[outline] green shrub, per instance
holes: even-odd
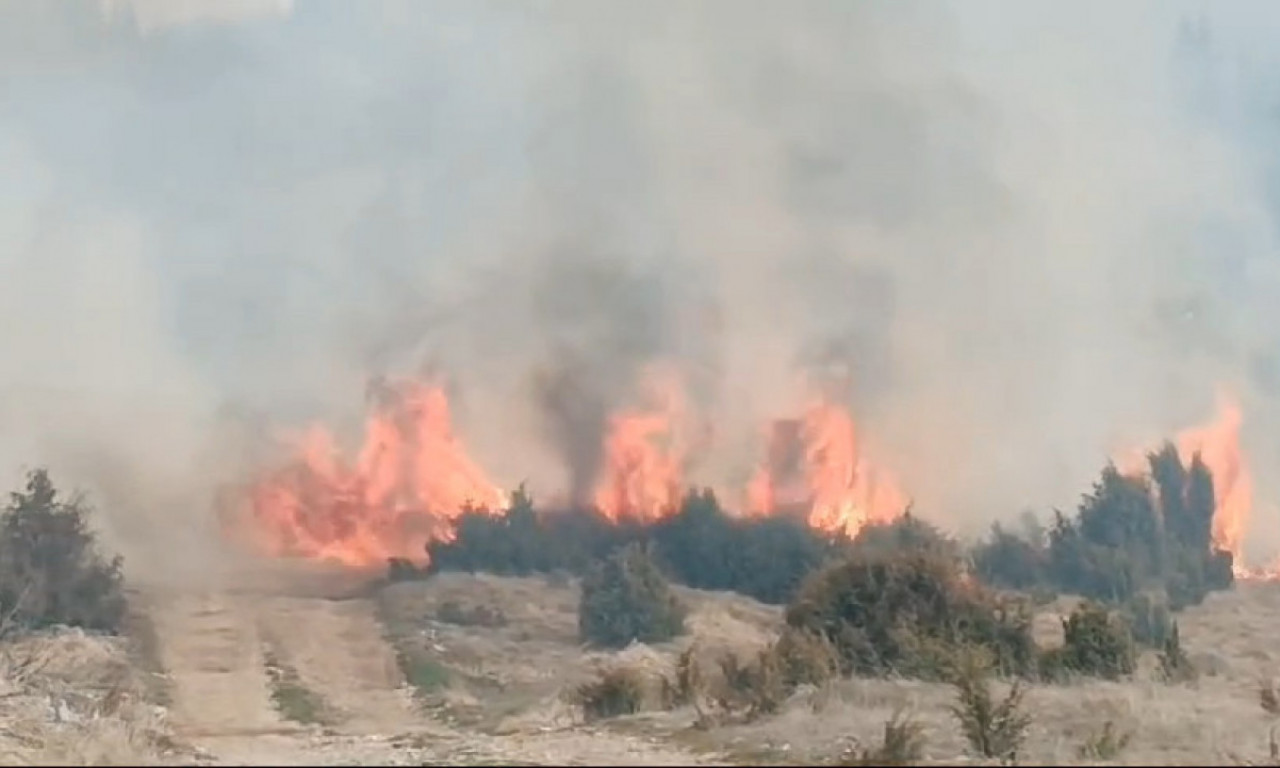
[[[786,603],[807,575],[827,561],[840,545],[799,520],[784,516],[734,518],[723,512],[712,492],[689,493],[677,514],[656,524],[650,532],[656,555],[668,573],[679,582],[698,589],[734,591],[767,603]]]
[[[992,527],[989,539],[978,544],[974,549],[972,556],[975,575],[986,583],[999,587],[1021,590],[1033,590],[1047,583],[1049,572],[1048,554],[1044,547],[1007,530],[996,522]]]
[[[1063,622],[1064,646],[1046,652],[1042,658],[1042,671],[1047,678],[1056,679],[1071,675],[1091,676],[1114,680],[1133,673],[1136,662],[1136,652],[1126,622],[1113,615],[1102,605],[1085,603],[1072,612]]]
[[[473,510],[460,515],[454,539],[429,544],[430,572],[453,570],[515,575],[562,572],[582,575],[596,562],[630,543],[648,543],[664,572],[677,582],[700,589],[735,591],[769,603],[786,603],[805,576],[827,561],[845,542],[834,540],[798,520],[785,517],[736,518],[724,512],[710,491],[691,491],[675,515],[647,525],[615,523],[591,511],[561,511],[535,512],[528,494],[516,491],[510,509],[500,516]],[[392,562],[391,579],[418,578],[421,574],[406,562]]]
[[[562,571],[581,575],[594,563],[625,544],[642,539],[642,531],[635,526],[617,525],[592,512],[582,511],[535,511],[532,500],[522,488],[513,493],[510,509],[497,515],[481,510],[467,510],[458,517],[454,538],[449,541],[432,541],[427,548],[430,572],[449,571],[486,572],[502,575],[524,575]]]
[[[915,516],[909,508],[901,517],[888,522],[868,524],[859,530],[850,547],[853,553],[862,555],[893,554],[905,551],[913,551],[930,553],[943,558],[957,560],[961,559],[961,548],[957,542],[930,523]]]
[[[1198,677],[1198,671],[1181,646],[1178,626],[1175,622],[1163,643],[1158,657],[1160,674],[1165,681],[1171,683],[1191,682]]]
[[[980,649],[966,649],[960,653],[950,681],[956,690],[957,700],[951,710],[972,750],[980,757],[999,759],[1006,762],[1016,762],[1018,753],[1031,723],[1031,717],[1021,710],[1025,691],[1016,679],[1005,696],[997,701],[990,684],[991,668],[989,655]]]
[[[1023,590],[1047,589],[1075,594],[1118,606],[1125,606],[1145,595],[1165,594],[1162,608],[1134,604],[1135,632],[1145,642],[1163,642],[1160,613],[1200,603],[1209,591],[1228,588],[1233,582],[1231,553],[1217,550],[1212,541],[1212,520],[1216,505],[1213,477],[1198,455],[1185,464],[1174,446],[1168,443],[1148,456],[1149,473],[1144,476],[1123,475],[1113,464],[1105,467],[1090,493],[1084,496],[1073,518],[1057,511],[1045,545],[1037,536],[1017,536],[996,525],[987,540],[976,546],[972,554],[975,574],[991,585]]]
[[[1145,592],[1137,595],[1124,607],[1134,641],[1153,648],[1163,648],[1173,628],[1172,614],[1168,607],[1167,599],[1160,593]]]
[[[786,610],[787,625],[817,634],[832,642],[839,655],[843,672],[882,674],[890,671],[921,677],[938,677],[950,663],[949,655],[958,647],[971,645],[989,649],[1002,672],[1025,673],[1034,667],[1035,647],[1030,634],[1030,615],[1023,603],[997,597],[962,573],[956,561],[940,552],[921,549],[856,554],[811,576]]]
[[[579,612],[579,629],[582,640],[607,647],[623,647],[635,640],[650,643],[668,640],[682,633],[685,611],[656,566],[647,548],[638,544],[632,544],[612,554],[587,573],[583,580]]]
[[[98,550],[95,537],[88,527],[89,508],[80,497],[64,499],[58,493],[45,470],[37,469],[29,473],[24,491],[12,493],[9,505],[0,516],[0,613],[8,628],[40,628],[59,624],[112,632],[120,631],[126,610],[121,558],[105,559]]]

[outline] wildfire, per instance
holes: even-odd
[[[331,560],[353,566],[379,565],[391,557],[423,560],[428,542],[453,539],[456,520],[468,507],[500,512],[508,500],[469,457],[453,431],[446,392],[440,386],[409,380],[379,383],[371,389],[371,406],[362,443],[353,460],[345,460],[331,433],[317,425],[298,438],[293,461],[259,479],[249,489],[244,511],[251,525],[227,525],[231,536],[248,536],[252,545],[270,555]],[[854,534],[867,522],[893,519],[904,511],[907,500],[892,477],[868,464],[852,416],[845,408],[819,397],[797,419],[782,419],[772,424],[767,459],[747,487],[748,509],[754,514],[794,513],[821,530]],[[591,500],[601,514],[612,520],[651,523],[676,512],[687,488],[688,463],[708,448],[710,431],[695,419],[678,377],[670,370],[652,369],[643,378],[638,404],[614,413],[600,447],[601,465]]]
[[[810,404],[801,419],[775,421],[770,430],[767,458],[750,482],[747,490],[748,506],[755,514],[772,514],[787,510],[799,510],[813,527],[854,536],[867,523],[893,520],[904,512],[908,500],[891,475],[871,465],[865,455],[850,411],[820,397]]]
[[[382,563],[391,556],[423,560],[428,541],[449,539],[454,535],[453,521],[467,508],[502,510],[506,504],[505,494],[485,477],[453,433],[447,396],[441,387],[408,380],[382,383],[374,392],[372,411],[366,423],[364,441],[353,464],[345,463],[330,432],[314,426],[301,436],[297,459],[256,483],[250,490],[248,515],[254,520],[252,542],[268,554],[332,560],[354,567]]]
[[[1212,533],[1215,546],[1233,554],[1237,575],[1246,575],[1242,565],[1242,545],[1245,528],[1252,506],[1252,481],[1240,444],[1240,431],[1243,419],[1241,409],[1235,401],[1223,395],[1218,400],[1218,412],[1214,421],[1206,425],[1184,431],[1177,436],[1176,443],[1180,455],[1186,463],[1198,452],[1214,480],[1215,504]]]
[[[1215,418],[1209,423],[1184,430],[1177,435],[1174,442],[1181,460],[1188,466],[1197,453],[1213,478],[1215,501],[1212,532],[1214,546],[1233,555],[1233,567],[1238,577],[1259,576],[1243,567],[1243,538],[1252,503],[1252,481],[1240,442],[1240,431],[1243,421],[1242,411],[1237,402],[1225,394],[1219,394]],[[1131,476],[1148,472],[1144,452],[1128,450],[1116,463],[1120,471]]]
[[[678,509],[685,487],[684,473],[691,447],[687,434],[691,419],[679,379],[669,371],[652,371],[645,378],[647,407],[632,408],[617,413],[610,420],[608,433],[604,439],[602,473],[594,494],[595,505],[600,512],[613,521],[627,520],[648,523],[672,514]]]

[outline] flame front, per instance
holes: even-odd
[[[499,512],[507,507],[507,498],[472,461],[453,431],[448,400],[441,386],[401,380],[375,388],[363,441],[353,461],[345,461],[330,431],[314,426],[300,437],[293,461],[252,484],[245,507],[252,524],[229,526],[231,535],[246,536],[260,550],[275,556],[326,559],[353,566],[380,564],[392,557],[424,560],[428,542],[453,540],[457,518],[470,507]],[[892,476],[869,465],[851,413],[828,399],[815,399],[799,418],[779,420],[772,425],[768,458],[746,489],[751,514],[795,514],[822,531],[855,535],[866,523],[892,520],[903,513],[908,503]],[[613,413],[600,446],[601,465],[590,500],[602,515],[615,522],[653,523],[677,512],[687,487],[690,462],[710,449],[711,430],[695,418],[678,377],[670,370],[654,369],[645,373],[637,405]]]
[[[602,473],[595,490],[594,501],[598,510],[612,521],[653,522],[674,513],[678,509],[685,486],[684,469],[689,447],[683,433],[688,414],[679,380],[671,375],[652,373],[646,378],[648,407],[627,409],[612,416],[603,447]]]
[[[864,454],[855,423],[848,410],[825,399],[816,399],[806,410],[800,420],[780,420],[772,425],[766,461],[756,472],[747,489],[748,507],[754,514],[773,514],[790,509],[803,511],[810,525],[829,532],[841,532],[852,537],[867,523],[892,521],[906,510],[908,499],[890,474],[871,465]]]
[[[1245,530],[1252,505],[1252,481],[1240,443],[1240,432],[1243,420],[1242,412],[1237,403],[1226,396],[1219,396],[1217,417],[1212,423],[1184,431],[1177,436],[1176,444],[1184,463],[1189,463],[1197,452],[1214,480],[1215,506],[1212,531],[1214,546],[1221,550],[1231,552],[1238,575],[1243,575],[1242,547]]]
[[[268,554],[331,560],[352,566],[374,565],[394,556],[422,561],[427,542],[453,537],[453,521],[468,507],[496,511],[505,507],[506,495],[487,479],[453,434],[447,397],[442,387],[404,380],[384,386],[366,424],[364,440],[354,465],[344,463],[331,433],[314,426],[303,435],[296,460],[257,482],[250,490],[248,513],[253,520],[251,542]]]

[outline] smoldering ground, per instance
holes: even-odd
[[[1206,419],[1219,386],[1242,398],[1261,506],[1277,492],[1264,468],[1277,456],[1274,363],[1273,151],[1265,129],[1279,64],[1266,43],[1280,19],[1268,4],[906,2],[495,3],[339,2],[235,4],[157,4],[16,1],[0,5],[4,109],[0,111],[5,395],[0,456],[10,470],[43,462],[101,495],[110,528],[139,553],[199,550],[212,489],[257,460],[226,427],[227,404],[279,426],[320,418],[355,428],[368,375],[433,365],[450,376],[459,430],[500,483],[528,480],[536,493],[582,493],[607,413],[637,396],[637,380],[650,364],[675,365],[715,436],[690,478],[715,484],[741,477],[758,457],[765,422],[798,407],[798,374],[820,370],[843,379],[871,452],[898,473],[923,513],[961,529],[1029,507],[1071,502],[1111,452]]]

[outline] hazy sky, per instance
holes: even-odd
[[[316,416],[340,423],[359,415],[366,376],[436,362],[453,377],[461,428],[501,483],[565,484],[574,443],[595,428],[590,411],[549,414],[539,382],[570,381],[583,404],[623,405],[646,364],[675,361],[718,430],[719,446],[694,476],[735,483],[756,453],[762,422],[796,407],[795,374],[823,361],[848,367],[855,381],[850,397],[876,455],[898,471],[924,513],[966,524],[1075,499],[1111,450],[1208,419],[1215,387],[1230,386],[1246,404],[1247,438],[1266,507],[1280,490],[1269,469],[1280,459],[1276,135],[1280,8],[1269,3],[1113,2],[428,2],[424,0],[256,2],[0,2],[0,459],[11,467],[50,460],[106,495],[123,530],[136,506],[148,521],[192,520],[233,460],[210,444],[220,410],[233,403],[285,423]]]

